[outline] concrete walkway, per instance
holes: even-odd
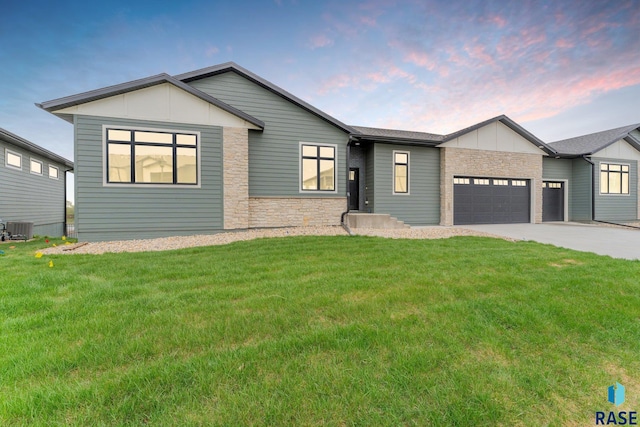
[[[569,223],[546,223],[542,224],[505,224],[467,225],[460,227],[494,234],[521,240],[528,240],[555,245],[561,247],[624,259],[640,259],[640,230],[587,224]]]

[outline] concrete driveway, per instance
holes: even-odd
[[[502,236],[523,240],[528,240],[555,245],[561,247],[624,259],[640,259],[640,230],[587,224],[569,223],[545,223],[543,224],[496,224],[459,226],[463,228],[482,231]]]

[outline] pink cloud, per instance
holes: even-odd
[[[322,82],[321,86],[317,90],[318,94],[323,95],[337,90],[343,88],[350,87],[354,86],[357,82],[357,78],[350,74],[344,73],[332,76]]]
[[[376,24],[376,19],[372,17],[366,16],[361,16],[359,20],[360,24],[366,25],[367,26],[374,27]]]
[[[488,22],[498,27],[499,28],[504,28],[507,23],[507,21],[503,16],[497,15],[492,15],[486,18],[486,22]]]
[[[404,60],[432,71],[435,67],[435,61],[432,60],[431,57],[424,52],[418,51],[409,51],[405,56]]]
[[[562,38],[556,41],[555,46],[559,48],[566,49],[573,48],[575,45],[575,43],[566,39]]]
[[[310,48],[313,50],[320,48],[322,48],[333,45],[334,41],[325,35],[324,34],[320,34],[310,38],[309,43]]]
[[[476,65],[494,65],[495,63],[494,58],[488,54],[484,45],[475,43],[475,40],[473,44],[464,46],[464,50],[470,58],[477,60],[481,63]]]

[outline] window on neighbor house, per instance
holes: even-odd
[[[301,144],[301,189],[304,191],[335,191],[336,171],[335,165],[336,159],[336,146],[330,146],[305,144]]]
[[[170,184],[193,185],[197,184],[197,155],[198,135],[194,134],[159,131],[116,129],[107,129],[106,141],[107,161],[107,182],[121,184]]]
[[[30,159],[30,173],[38,175],[42,175],[43,171],[43,165],[41,161]]]
[[[22,167],[22,156],[19,154],[6,150],[5,153],[5,162],[6,166],[21,169]]]
[[[49,177],[52,179],[59,179],[59,170],[57,167],[50,165],[49,166]]]
[[[600,163],[600,194],[629,194],[629,165],[605,163]]]
[[[408,194],[409,190],[409,160],[410,152],[405,152],[393,151],[394,163],[394,185],[393,194]]]

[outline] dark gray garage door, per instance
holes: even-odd
[[[530,180],[487,178],[454,177],[454,224],[489,224],[512,223],[530,223]]]
[[[543,215],[542,217],[543,221],[564,221],[564,182],[543,181]]]

